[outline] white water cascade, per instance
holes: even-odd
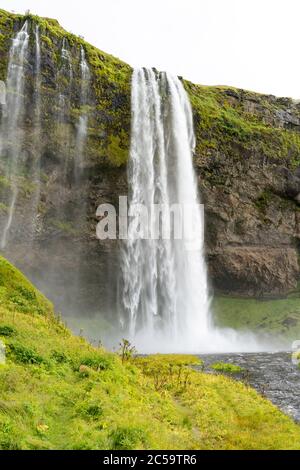
[[[144,239],[135,236],[137,232],[137,226],[134,217],[129,221],[128,238],[125,243],[122,255],[122,310],[121,321],[127,328],[126,334],[140,352],[147,353],[160,352],[174,352],[237,351],[258,350],[257,340],[252,336],[241,334],[229,329],[223,330],[215,328],[211,319],[205,259],[203,251],[204,245],[204,222],[201,207],[197,205],[198,199],[197,185],[192,162],[192,157],[195,144],[191,106],[183,86],[180,80],[165,73],[158,73],[150,69],[134,70],[132,81],[132,119],[130,161],[128,173],[129,195],[129,217],[136,214],[137,205],[144,205],[148,211],[148,226],[151,230],[161,224],[158,213],[153,208],[155,204],[162,204],[167,210],[162,217],[170,219],[171,207],[175,203],[184,210],[189,207],[193,208],[192,218],[187,219],[193,226],[193,232],[185,232],[181,240],[174,236],[165,240],[160,231],[160,237]],[[194,238],[189,238],[189,233],[197,234]]]
[[[173,239],[135,239],[132,232],[135,228],[134,222],[129,224],[129,237],[124,251],[123,262],[123,305],[129,321],[129,336],[140,351],[164,350],[171,351],[198,351],[201,345],[201,336],[209,329],[209,303],[206,270],[203,254],[203,222],[199,208],[195,229],[198,237],[191,251],[187,249],[187,238]],[[154,204],[163,204],[169,215],[172,204],[178,204],[181,208],[188,205],[195,207],[198,201],[196,183],[192,165],[192,154],[195,143],[191,108],[182,84],[179,80],[164,73],[157,77],[154,71],[141,69],[134,72],[132,83],[132,129],[129,176],[129,186],[131,190],[129,213],[134,210],[135,204],[144,204],[148,210],[151,228],[157,226],[159,215],[152,208]]]
[[[10,49],[7,79],[7,96],[5,114],[2,131],[2,138],[5,148],[2,148],[2,152],[4,151],[6,159],[6,167],[5,176],[10,183],[12,192],[8,212],[7,220],[1,236],[1,248],[4,249],[7,243],[9,235],[9,231],[13,220],[14,212],[18,194],[17,174],[23,137],[23,132],[21,126],[24,113],[24,70],[28,49],[29,40],[28,27],[28,22],[26,21],[22,28],[16,35],[12,42],[12,45]]]
[[[33,175],[33,180],[35,184],[35,189],[32,200],[33,200],[32,217],[32,226],[33,234],[35,233],[38,223],[38,206],[40,201],[41,181],[41,155],[42,151],[41,120],[41,56],[40,31],[40,28],[38,24],[35,27],[35,79],[34,102],[34,147],[35,153],[32,171]]]
[[[80,100],[80,104],[82,111],[80,115],[79,120],[77,125],[76,146],[76,158],[75,177],[78,177],[78,174],[80,171],[83,159],[84,148],[86,141],[87,136],[88,120],[88,113],[86,108],[88,104],[89,96],[89,89],[91,76],[89,67],[86,58],[84,49],[81,45],[80,54],[80,61],[81,81]]]
[[[73,76],[72,60],[70,52],[68,48],[68,43],[65,37],[63,39],[61,50],[61,64],[60,68],[58,72],[58,95],[59,117],[60,121],[63,121],[70,110],[70,99]]]
[[[64,154],[63,169],[63,176],[66,180],[69,165],[71,157],[72,135],[70,134],[70,130],[66,130],[63,124],[69,122],[71,111],[71,101],[73,81],[73,70],[72,57],[67,39],[63,38],[61,50],[60,65],[57,76],[58,96],[58,111],[57,130],[58,140],[60,141],[61,153]]]

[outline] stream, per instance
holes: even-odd
[[[291,353],[287,352],[275,352],[273,353],[249,353],[203,354],[198,357],[204,361],[204,370],[207,372],[212,372],[209,366],[217,362],[230,363],[241,366],[246,371],[242,374],[232,375],[235,379],[245,381],[268,399],[286,414],[293,418],[296,422],[300,423],[300,369],[291,362]]]

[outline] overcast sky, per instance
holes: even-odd
[[[300,34],[299,30],[300,18],[300,0],[50,0],[0,0],[0,8],[23,13],[28,9],[35,14],[56,18],[68,31],[83,35],[87,41],[135,66],[152,66],[175,73],[197,83],[212,85],[230,85],[271,94],[300,98],[300,65],[299,56]]]

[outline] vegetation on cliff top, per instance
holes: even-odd
[[[282,115],[291,113],[296,120],[300,115],[300,106],[286,98],[279,98],[227,87],[211,87],[196,85],[184,80],[184,85],[189,95],[193,107],[197,140],[197,157],[208,158],[217,153],[230,158],[246,158],[250,155],[260,155],[272,161],[280,161],[289,166],[294,167],[300,163],[300,136],[299,127],[292,118],[289,129],[282,125]],[[46,54],[54,64],[59,64],[62,39],[66,38],[73,54],[79,58],[79,47],[83,46],[92,71],[94,98],[94,107],[99,115],[91,125],[87,154],[94,158],[101,158],[104,164],[119,166],[127,163],[129,144],[130,114],[130,95],[131,67],[120,60],[88,44],[84,39],[64,30],[56,20],[30,15],[19,15],[0,10],[0,79],[5,79],[10,41],[13,33],[19,28],[24,20],[28,19],[40,25],[42,42]],[[106,130],[107,135],[105,139],[98,137]]]
[[[189,356],[156,356],[144,358],[132,358],[122,364],[119,356],[91,346],[82,338],[74,337],[54,315],[51,304],[25,279],[23,275],[6,261],[0,257],[1,286],[0,291],[0,339],[6,346],[7,360],[5,365],[0,365],[0,449],[175,449],[300,449],[300,428],[271,404],[253,390],[226,377],[209,375],[193,370],[189,365],[201,365],[197,359]]]
[[[279,161],[289,166],[294,167],[300,164],[300,126],[293,122],[290,123],[291,128],[286,128],[282,123],[282,116],[286,113],[292,113],[296,120],[300,118],[300,106],[287,98],[277,98],[248,91],[227,87],[211,87],[196,85],[184,80],[185,87],[190,98],[194,113],[195,127],[197,139],[197,155],[204,157],[208,157],[216,152],[222,154],[226,157],[231,156],[237,159],[246,158],[251,155],[260,155],[272,161]]]
[[[91,72],[90,105],[87,110],[89,114],[89,134],[86,149],[87,159],[105,165],[119,166],[127,163],[129,143],[130,113],[130,99],[131,67],[120,60],[98,49],[79,37],[63,29],[55,19],[43,18],[29,14],[24,16],[0,10],[0,80],[6,80],[9,51],[12,37],[22,26],[25,20],[29,20],[29,29],[33,29],[37,23],[40,28],[42,59],[42,92],[43,114],[42,119],[46,122],[48,130],[47,138],[52,135],[51,147],[57,150],[57,143],[63,140],[62,132],[66,134],[75,128],[81,110],[78,98],[80,87],[80,47],[84,48]],[[59,77],[58,71],[61,64],[61,50],[64,38],[66,39],[72,62],[73,71],[71,109],[71,118],[57,129],[55,126],[57,117],[53,113],[53,106],[55,109],[55,93],[59,92],[60,80],[64,81],[65,77]],[[31,33],[29,61],[34,61],[34,35]],[[26,80],[30,82],[31,67],[29,67]],[[28,116],[29,121],[32,116]]]

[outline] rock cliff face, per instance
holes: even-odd
[[[56,21],[29,16],[30,43],[26,62],[25,111],[22,126],[24,131],[19,172],[17,176],[18,196],[8,242],[4,249],[5,255],[26,273],[64,311],[117,313],[118,259],[120,246],[118,241],[101,242],[96,239],[96,208],[103,202],[117,204],[119,195],[127,195],[126,163],[128,155],[130,123],[130,90],[131,68],[126,64],[94,48],[83,40],[64,31]],[[204,87],[183,81],[193,106],[197,145],[194,162],[206,215],[206,245],[211,283],[215,290],[236,295],[264,297],[280,297],[295,289],[299,278],[300,202],[300,105],[293,101],[225,87]],[[88,103],[85,107],[88,114],[88,134],[82,162],[76,161],[78,120],[82,107],[80,100],[80,47],[84,49],[91,74]],[[27,18],[0,11],[0,79],[5,81],[11,40]],[[35,97],[35,55],[34,28],[39,25],[41,45],[41,115],[38,128],[33,121]],[[3,151],[0,157],[0,225],[3,230],[7,217],[11,187],[5,173],[6,157]],[[69,81],[63,72],[61,51],[64,43],[69,53],[73,79]],[[58,97],[61,93],[68,98],[68,112],[61,116]],[[39,189],[33,177],[32,168],[37,159],[40,163]],[[32,203],[38,192],[38,204],[34,212]]]
[[[299,241],[300,231],[299,193],[300,189],[299,168],[299,105],[291,100],[260,95],[243,91],[222,88],[211,92],[216,95],[221,108],[219,116],[212,116],[207,138],[212,145],[212,149],[201,149],[201,138],[206,134],[197,127],[199,146],[195,159],[195,164],[199,179],[199,186],[205,206],[207,227],[206,234],[207,252],[212,282],[215,288],[222,292],[247,296],[266,297],[279,297],[295,289],[299,275]],[[201,115],[195,107],[195,122],[201,124]],[[223,125],[225,113],[230,119]]]

